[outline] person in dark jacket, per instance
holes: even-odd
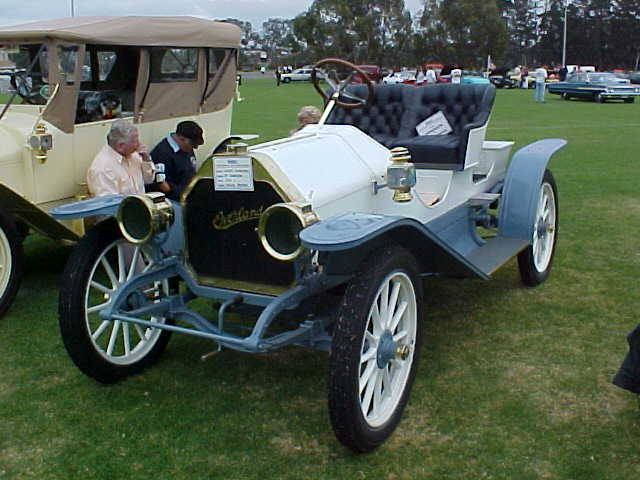
[[[640,395],[640,324],[627,336],[627,341],[629,346],[629,350],[623,361],[619,370],[613,380],[613,384],[619,387],[627,390],[633,393]]]
[[[160,176],[150,190],[163,192],[167,198],[178,201],[183,191],[195,174],[196,170],[196,159],[194,150],[204,143],[202,128],[194,121],[183,121],[177,125],[176,130],[159,142],[151,152],[151,158],[156,165],[164,163],[164,179]]]

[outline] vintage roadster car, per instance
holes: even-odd
[[[398,425],[415,377],[423,335],[423,276],[432,275],[486,278],[516,255],[524,284],[535,287],[549,276],[557,238],[558,207],[556,185],[546,163],[566,142],[560,139],[540,140],[520,149],[508,163],[513,142],[484,140],[495,94],[493,85],[436,85],[419,88],[403,85],[373,85],[356,66],[339,59],[326,59],[315,65],[328,73],[329,93],[313,82],[327,104],[319,125],[309,125],[291,137],[251,146],[234,144],[207,159],[178,203],[170,202],[159,193],[89,199],[54,209],[56,219],[74,219],[97,215],[113,216],[89,231],[72,252],[61,281],[59,319],[62,338],[69,355],[81,371],[100,382],[110,384],[140,371],[160,358],[173,331],[209,339],[218,347],[260,354],[293,345],[330,351],[328,402],[331,422],[338,440],[356,452],[368,452],[383,443]],[[188,303],[199,296],[220,302],[216,316],[193,310]],[[366,84],[350,85],[357,74],[366,79]],[[421,136],[418,132],[446,130],[451,132]],[[229,318],[232,310],[243,315]]]
[[[6,312],[18,291],[23,269],[22,241],[31,229],[57,240],[76,242],[84,233],[84,223],[53,220],[47,211],[53,206],[76,200],[86,194],[85,173],[94,156],[102,147],[111,124],[118,118],[130,118],[138,124],[141,140],[151,148],[182,120],[195,119],[206,131],[205,144],[197,152],[199,164],[229,136],[233,95],[235,91],[236,58],[241,32],[235,25],[187,17],[78,17],[24,24],[0,29],[0,48],[17,67],[11,71],[11,80],[23,103],[0,105],[0,317]]]
[[[604,72],[576,72],[569,75],[565,81],[547,84],[549,93],[560,95],[563,99],[568,100],[572,98],[580,98],[592,100],[602,103],[608,100],[617,99],[622,100],[626,103],[634,103],[635,97],[640,96],[640,88],[636,85],[631,84],[629,80],[619,78],[612,73]]]

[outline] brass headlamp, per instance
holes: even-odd
[[[303,249],[299,237],[299,232],[303,229],[318,221],[317,215],[313,212],[310,204],[290,203],[278,203],[267,208],[260,218],[258,228],[258,233],[260,241],[264,248],[272,257],[282,261],[293,261],[302,253]]]
[[[174,220],[174,211],[170,201],[166,199],[164,194],[160,192],[151,192],[151,193],[131,195],[122,200],[119,206],[118,211],[116,216],[119,227],[125,239],[134,244],[143,244],[149,241],[156,234],[167,230]]]
[[[32,135],[30,136],[28,141],[33,157],[41,163],[45,163],[48,157],[48,151],[53,148],[53,139],[52,134],[48,133],[46,127],[43,123],[38,123],[35,127]]]
[[[416,178],[415,167],[413,163],[409,163],[412,158],[407,148],[403,147],[396,147],[391,150],[391,159],[392,163],[387,169],[387,186],[394,191],[393,200],[396,202],[407,202],[412,200],[411,188],[416,185]]]

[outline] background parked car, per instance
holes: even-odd
[[[640,71],[636,71],[638,72],[633,72],[629,74],[629,79],[632,84],[640,84]]]
[[[411,84],[415,83],[416,71],[414,70],[405,70],[398,72],[393,72],[389,75],[382,79],[382,83],[387,84],[391,84],[404,83]]]
[[[578,72],[569,75],[566,81],[553,83],[548,85],[549,93],[561,95],[563,99],[568,100],[572,98],[584,98],[593,100],[597,102],[604,102],[607,100],[615,99],[622,100],[626,103],[633,103],[636,96],[640,96],[640,87],[631,84],[629,80],[616,77],[613,73],[605,72],[592,72],[590,73]]]
[[[382,73],[382,69],[378,66],[374,65],[357,65],[358,68],[366,73],[370,80],[374,83],[380,83],[383,77]],[[354,79],[354,83],[363,83],[363,81],[358,75]]]
[[[290,73],[285,73],[281,74],[281,83],[288,83],[294,81],[311,81],[311,73],[313,69],[305,67],[297,69]],[[319,78],[324,78],[324,74],[321,72],[317,72]]]

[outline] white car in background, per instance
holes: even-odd
[[[311,81],[311,74],[314,68],[299,68],[290,73],[285,73],[281,74],[281,83],[288,83],[294,81]],[[320,79],[324,79],[324,74],[317,72],[317,74]]]
[[[405,83],[415,81],[416,75],[416,70],[404,70],[399,72],[394,72],[387,76],[382,79],[382,84],[394,84]]]

